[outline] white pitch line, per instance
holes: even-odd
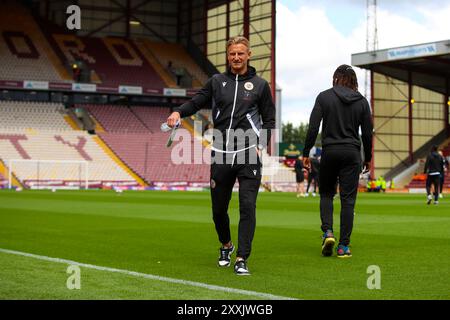
[[[124,274],[126,275],[159,281],[184,285],[203,288],[214,291],[226,292],[262,298],[272,300],[298,300],[294,298],[280,296],[259,292],[225,287],[198,282],[191,281],[172,278],[143,273],[121,269],[100,266],[82,263],[70,260],[39,255],[23,252],[5,249],[0,248],[0,252],[10,254],[32,258],[40,260],[72,265],[76,265],[80,267],[102,271]]]

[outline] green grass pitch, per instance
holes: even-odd
[[[450,199],[442,199],[438,206],[425,205],[425,195],[375,194],[358,194],[352,244],[353,258],[322,257],[319,211],[319,198],[297,198],[291,193],[260,193],[257,205],[257,225],[252,254],[249,260],[250,277],[239,277],[233,274],[232,268],[220,269],[216,266],[219,245],[211,217],[209,193],[153,192],[125,192],[120,194],[110,191],[0,191],[0,248],[50,257],[72,260],[77,262],[214,285],[300,299],[450,299]],[[81,290],[70,290],[65,286],[68,277],[66,264],[42,260],[0,252],[0,299],[257,299],[261,297],[212,290],[81,267]],[[367,284],[369,276],[368,266],[379,266],[381,273],[381,290],[369,290]],[[234,193],[230,208],[233,241],[237,244],[238,198]],[[335,232],[339,236],[339,201],[335,200]]]

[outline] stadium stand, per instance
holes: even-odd
[[[132,112],[131,108],[124,106],[102,105],[86,105],[84,106],[91,114],[101,125],[104,129],[109,132],[132,133],[147,133],[151,130]]]
[[[27,129],[37,129],[58,131],[65,130],[71,130],[71,126],[64,120],[64,107],[62,104],[48,103],[30,102],[0,101],[0,129],[16,129],[20,130]]]
[[[160,124],[165,121],[170,112],[169,108],[161,107],[151,107],[135,106],[131,107],[121,106],[91,105],[85,105],[86,109],[92,114],[106,131],[98,135],[118,157],[135,172],[149,183],[162,182],[177,182],[184,181],[190,183],[204,183],[209,181],[209,166],[205,164],[201,165],[187,164],[176,165],[172,163],[171,157],[172,149],[166,147],[168,134],[160,132]],[[194,143],[200,144],[196,146],[204,152],[200,141],[190,141],[191,150],[194,150]],[[175,143],[172,148],[177,147]]]
[[[161,123],[165,122],[170,114],[169,108],[163,107],[152,107],[152,108],[140,106],[131,107],[131,111],[143,122],[150,131],[155,132],[159,132]]]
[[[167,67],[168,61],[173,61],[175,67],[183,67],[193,78],[192,87],[201,87],[206,81],[208,77],[204,72],[195,62],[181,45],[166,43],[153,43],[143,38],[138,38],[131,40],[119,37],[106,37],[102,38],[86,37],[80,37],[73,34],[68,34],[65,29],[51,22],[41,18],[36,18],[39,25],[44,32],[46,39],[53,49],[53,55],[59,58],[60,64],[65,66],[67,72],[74,61],[83,61],[90,67],[90,82],[109,86],[126,85],[141,86],[147,88],[159,89],[164,87],[177,88],[176,77]],[[71,71],[69,76],[72,80]],[[164,53],[158,50],[165,50]]]
[[[207,81],[208,77],[203,70],[199,67],[182,46],[178,44],[158,42],[154,42],[147,40],[141,40],[141,44],[146,48],[151,51],[158,60],[162,66],[163,66],[167,69],[170,60],[173,64],[173,68],[185,68],[188,72],[193,78],[192,87],[202,87],[205,82]]]
[[[154,69],[169,88],[173,88],[177,87],[176,79],[170,74],[165,66],[163,66],[151,50],[145,45],[146,39],[135,39],[134,42],[139,49],[143,55],[152,66]]]
[[[141,134],[101,133],[99,135],[106,143],[124,162],[149,183],[162,182],[174,182],[185,181],[191,183],[209,182],[209,166],[205,164],[201,165],[188,164],[174,165],[171,160],[172,149],[166,148],[167,133]],[[191,150],[194,150],[194,143],[200,144],[199,149],[203,150],[200,142],[196,141],[190,141]]]
[[[53,160],[70,160],[85,161],[89,163],[89,182],[99,184],[115,183],[137,185],[137,183],[130,174],[124,170],[108,156],[96,142],[93,137],[83,132],[71,132],[69,131],[57,133],[43,131],[26,134],[18,134],[15,132],[6,132],[3,129],[0,135],[0,146],[3,159]],[[80,169],[78,165],[73,165],[67,166],[54,164],[46,166],[42,165],[38,171],[35,164],[14,164],[13,170],[18,178],[29,186],[39,178],[41,183],[53,180],[72,181],[76,182],[84,178],[84,166]]]
[[[53,34],[53,41],[51,41],[54,49],[63,60],[66,65],[71,64],[78,60],[85,62],[88,66],[92,73],[96,74],[96,80],[104,85],[115,86],[123,85],[138,86],[153,88],[164,88],[165,84],[158,74],[147,61],[139,50],[132,42],[122,38],[104,38],[80,37],[70,34]]]
[[[0,46],[0,55],[2,63],[2,68],[0,68],[0,79],[10,80],[65,81],[70,80],[70,76],[63,66],[58,58],[52,50],[46,39],[33,19],[27,10],[20,6],[9,3],[2,5],[0,12],[0,31],[1,35]]]
[[[98,185],[122,185],[137,186],[139,181],[129,169],[122,162],[115,158],[114,154],[96,137],[85,132],[72,130],[71,126],[64,120],[64,108],[62,104],[17,102],[8,102],[2,101],[0,105],[0,156],[7,166],[10,159],[39,160],[54,160],[87,161],[89,165],[89,181]],[[62,180],[64,185],[67,181],[80,181],[80,172],[78,166],[74,165],[69,171],[67,166],[50,165],[41,167],[41,172],[37,171],[35,165],[21,165],[17,164],[13,169],[18,179],[30,187],[39,177],[41,185],[44,181]]]
[[[282,163],[282,157],[269,156],[267,152],[263,152],[262,163],[263,161],[263,166],[262,173],[263,171],[262,183],[268,190],[272,191],[295,192],[296,190],[296,181],[295,172],[293,169],[286,166]]]

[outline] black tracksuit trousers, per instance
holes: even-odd
[[[320,211],[322,224],[321,228],[323,232],[329,230],[333,230],[333,198],[336,192],[336,184],[339,178],[340,199],[341,201],[340,226],[340,237],[339,244],[347,246],[350,242],[350,237],[353,229],[354,211],[356,200],[359,180],[359,176],[361,172],[361,156],[360,151],[357,147],[350,145],[341,145],[337,146],[331,146],[323,148],[320,165],[320,185],[319,189],[321,198],[320,203]]]
[[[256,222],[256,202],[261,180],[261,171],[262,165],[258,157],[257,163],[251,164],[235,164],[229,161],[222,164],[211,163],[211,193],[213,217],[219,240],[222,244],[228,243],[231,239],[230,226],[228,211],[229,203],[231,199],[233,187],[237,178],[239,182],[239,202],[240,218],[238,230],[238,245],[237,256],[246,259],[250,256],[253,237],[254,237]]]
[[[427,176],[426,185],[426,189],[427,195],[430,195],[431,193],[431,185],[435,186],[434,187],[434,201],[438,201],[439,197],[440,189],[440,175],[429,175]]]
[[[319,174],[310,172],[308,176],[308,183],[306,191],[308,193],[312,182],[314,179],[314,186],[313,193],[316,193],[316,189],[319,185],[317,179],[318,181],[318,175]]]

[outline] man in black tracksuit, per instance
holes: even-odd
[[[430,204],[432,200],[431,191],[431,185],[435,186],[434,187],[434,204],[437,205],[438,203],[438,199],[440,191],[440,177],[441,171],[444,171],[443,166],[443,160],[441,156],[438,152],[438,146],[433,146],[431,151],[426,160],[424,169],[424,173],[427,174],[426,186],[427,196],[427,204]]]
[[[364,152],[364,165],[368,171],[372,155],[372,135],[373,127],[371,113],[368,101],[357,91],[358,86],[355,72],[349,65],[340,65],[333,75],[333,87],[319,94],[317,98],[310,119],[309,126],[303,154],[308,155],[315,143],[321,121],[322,121],[322,151],[319,176],[320,184],[319,190],[321,198],[320,203],[323,236],[322,251],[323,256],[332,256],[335,240],[333,233],[333,198],[336,192],[336,184],[339,180],[340,189],[341,209],[340,238],[336,256],[343,258],[352,256],[349,247],[353,225],[354,210],[362,164],[360,149],[361,145],[359,133],[361,127]],[[309,159],[305,159],[305,167],[310,165]]]
[[[296,160],[295,163],[294,170],[296,174],[297,192],[297,197],[305,197],[304,188],[304,176],[303,159],[300,155]]]
[[[440,187],[439,189],[440,193],[439,197],[443,199],[443,195],[442,195],[444,187],[445,179],[445,174],[449,167],[449,163],[447,159],[445,157],[442,150],[438,151],[438,152],[442,159],[442,163],[440,175]]]
[[[179,119],[193,114],[202,108],[211,107],[214,126],[214,138],[211,157],[211,193],[213,217],[219,240],[222,244],[218,263],[219,267],[229,267],[234,246],[231,240],[228,206],[232,195],[232,190],[237,177],[239,184],[239,195],[240,217],[238,235],[238,247],[234,272],[239,275],[249,275],[247,260],[251,252],[251,246],[254,235],[256,222],[256,202],[261,180],[261,174],[262,164],[260,158],[262,149],[267,146],[271,134],[270,130],[275,128],[275,109],[269,85],[265,80],[257,76],[254,68],[248,65],[248,60],[251,54],[249,43],[245,37],[236,37],[229,40],[227,44],[227,54],[229,65],[227,72],[215,75],[207,81],[206,85],[188,102],[175,109],[167,122],[169,126],[173,126]]]
[[[319,181],[320,163],[317,157],[315,156],[310,159],[311,164],[308,176],[308,183],[306,191],[307,195],[309,194],[309,189],[313,180],[314,180],[313,192],[313,196],[315,196],[316,192],[316,188],[319,187]]]

